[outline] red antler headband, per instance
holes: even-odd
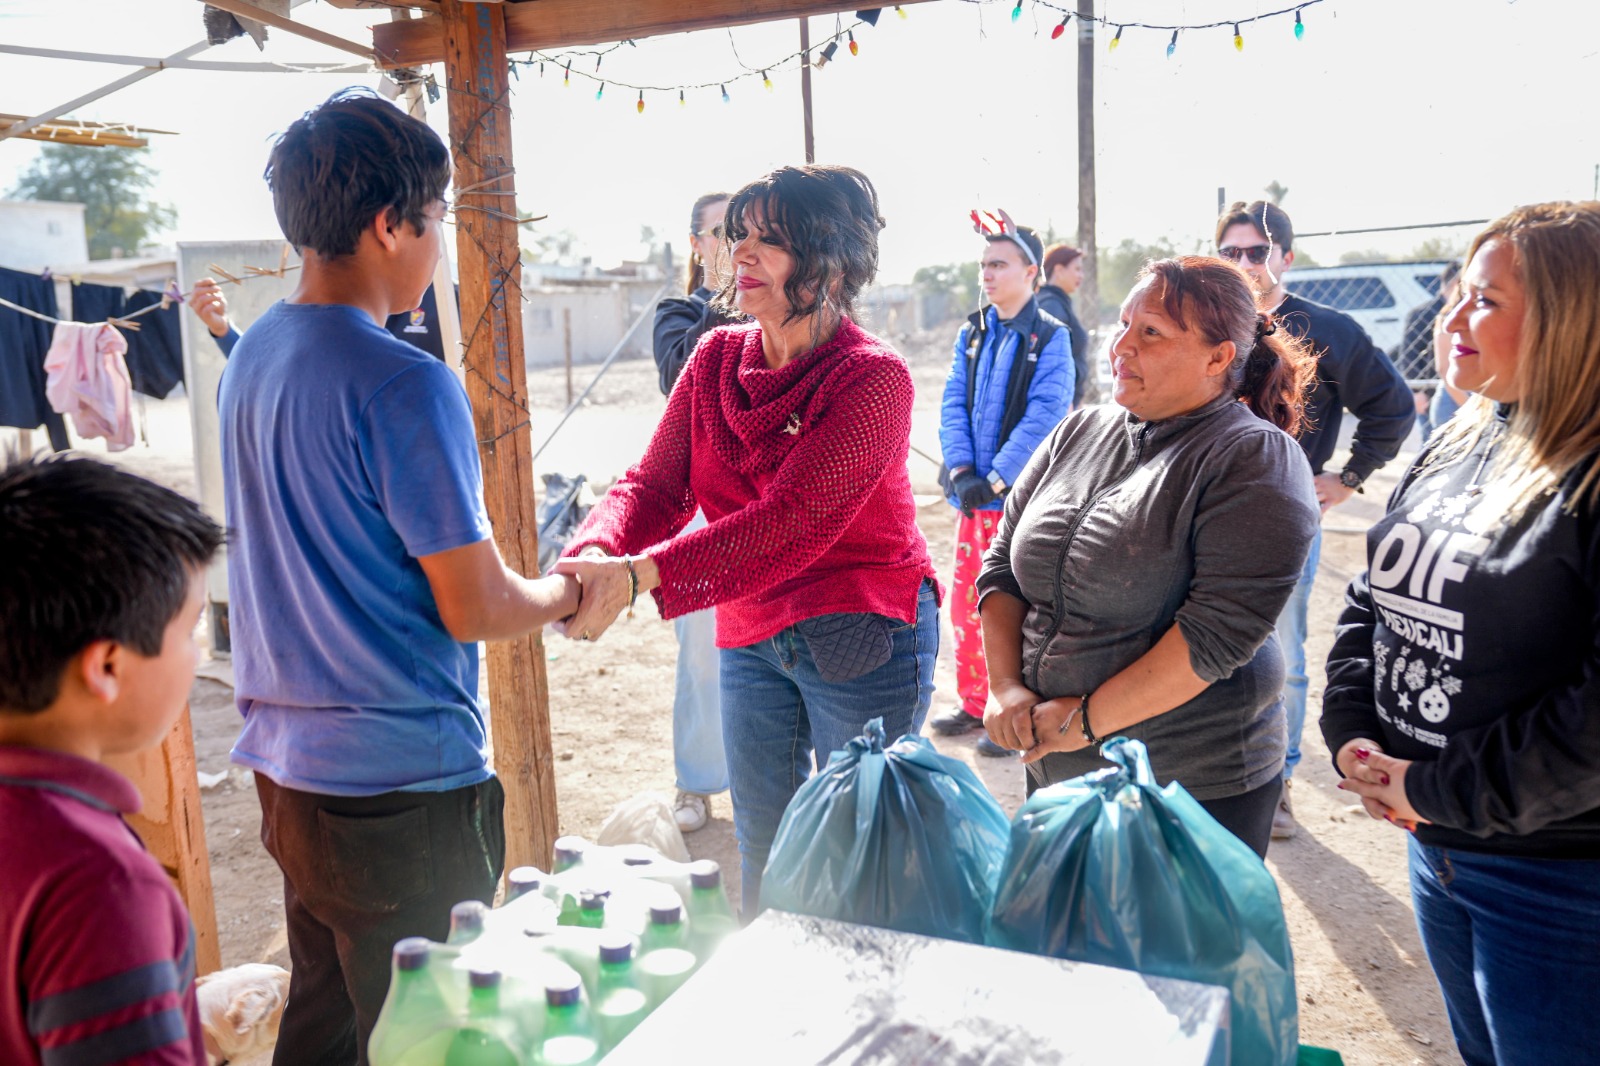
[[[1033,250],[1021,236],[1017,225],[1003,209],[988,210],[975,208],[970,213],[975,231],[989,238],[1003,238],[1009,240],[1021,250],[1029,265],[1040,266],[1039,262]]]

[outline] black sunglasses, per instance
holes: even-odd
[[[1218,254],[1223,258],[1236,263],[1244,259],[1255,265],[1263,265],[1269,257],[1273,245],[1265,244],[1242,247],[1232,246],[1223,246],[1218,249]]]

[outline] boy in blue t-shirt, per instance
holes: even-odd
[[[102,463],[67,453],[0,469],[0,892],[0,1061],[10,1066],[113,1061],[141,1066],[204,1066],[206,1059],[196,999],[194,936],[188,913],[161,866],[122,819],[141,805],[135,786],[104,761],[158,745],[184,710],[198,654],[194,633],[204,602],[203,570],[222,542],[222,530],[195,505],[174,492]]]
[[[505,567],[489,535],[472,414],[464,388],[444,363],[387,333],[382,324],[392,314],[417,306],[438,262],[450,169],[447,150],[433,131],[374,95],[346,90],[292,124],[272,149],[266,174],[281,227],[304,261],[298,288],[254,322],[235,347],[219,387],[225,498],[230,529],[229,580],[237,702],[245,721],[231,758],[255,771],[263,818],[263,841],[283,871],[292,980],[275,1055],[277,1063],[366,1063],[366,1043],[386,993],[391,946],[406,936],[446,937],[450,906],[468,898],[491,900],[503,863],[502,791],[487,762],[485,717],[478,701],[477,641],[512,638],[576,611],[579,587],[570,577],[527,580]]]

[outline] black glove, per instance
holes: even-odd
[[[975,473],[968,469],[952,476],[952,483],[959,501],[960,512],[967,518],[972,518],[975,511],[993,502],[998,498],[989,484]]]

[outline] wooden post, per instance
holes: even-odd
[[[1094,115],[1094,93],[1095,29],[1093,0],[1077,0],[1078,30],[1078,109],[1077,113],[1079,189],[1078,247],[1083,251],[1084,275],[1078,306],[1087,326],[1093,328],[1099,324],[1098,260],[1096,242],[1096,193]]]
[[[803,130],[805,163],[810,164],[815,163],[815,152],[814,145],[809,18],[803,15],[799,20],[800,31],[801,61],[800,67],[803,114]]]
[[[203,975],[222,968],[211,872],[200,799],[190,711],[187,706],[160,746],[136,754],[108,759],[108,765],[130,779],[141,793],[141,812],[126,819],[173,881],[190,914],[196,936],[196,973]]]
[[[537,532],[521,308],[521,264],[513,180],[512,137],[503,5],[441,0],[450,131],[455,172],[456,199],[461,316],[467,385],[480,447],[487,509],[499,550],[508,566],[522,575],[537,575]],[[506,866],[535,865],[548,870],[558,829],[548,708],[548,682],[541,634],[537,631],[521,638],[488,644],[487,671],[494,767],[505,789]]]
[[[573,376],[572,339],[571,307],[562,308],[563,326],[565,375],[566,379],[566,401],[568,408],[572,404],[574,395]]]

